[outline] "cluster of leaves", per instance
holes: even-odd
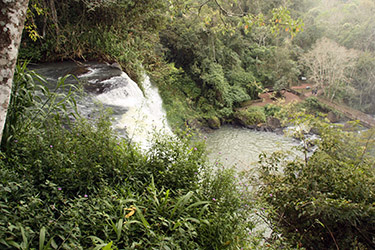
[[[294,27],[297,33],[297,26],[303,24],[293,20],[285,8],[275,8],[276,3],[263,6],[261,10],[256,10],[256,4],[248,1],[234,1],[230,3],[207,1],[198,7],[198,9],[191,7],[175,17],[160,34],[161,43],[164,47],[163,55],[168,62],[173,63],[173,67],[178,68],[185,80],[178,81],[174,74],[176,70],[166,76],[158,86],[168,85],[168,89],[161,87],[162,96],[178,96],[179,102],[186,100],[185,105],[195,111],[193,118],[202,117],[201,123],[213,118],[223,121],[229,121],[233,119],[234,110],[242,105],[245,101],[257,99],[264,86],[276,86],[280,88],[291,85],[297,78],[299,71],[297,64],[293,60],[296,54],[293,47],[282,50],[276,44],[276,37],[271,33],[276,33],[287,24]],[[279,43],[283,44],[283,38],[288,36],[281,31]],[[269,14],[265,15],[260,14],[261,11]]]
[[[79,0],[59,1],[31,0],[29,4],[28,17],[26,28],[29,32],[25,32],[20,50],[20,57],[40,61],[62,60],[69,59],[80,59],[84,60],[95,59],[110,61],[118,61],[134,79],[141,76],[142,64],[146,66],[157,62],[154,48],[158,41],[158,33],[165,25],[165,18],[166,2],[156,0],[143,2],[139,1],[91,1]]]
[[[58,108],[49,113],[43,112],[54,107],[61,107],[66,102],[52,103],[50,96],[55,92],[47,92],[40,99],[35,96],[40,93],[22,87],[13,93],[13,103],[16,99],[20,108],[25,98],[31,102],[17,115],[30,122],[26,128],[20,119],[9,119],[7,126],[14,128],[0,159],[0,245],[2,249],[28,249],[32,248],[47,249],[130,249],[138,248],[147,249],[219,249],[236,249],[247,245],[249,241],[248,232],[255,226],[247,217],[252,204],[247,186],[235,186],[236,180],[232,171],[227,169],[209,167],[205,160],[203,143],[195,141],[190,133],[179,137],[156,136],[152,147],[143,153],[125,139],[119,138],[113,130],[107,113],[99,112],[97,117],[86,120],[78,116],[69,123]],[[34,112],[39,102],[46,103],[40,112]],[[26,72],[17,72],[31,78],[30,74]],[[16,80],[25,78],[16,76]],[[21,86],[18,82],[14,86]]]
[[[75,100],[76,95],[80,90],[78,85],[65,84],[65,81],[70,75],[64,77],[59,79],[53,90],[50,90],[46,85],[47,81],[34,72],[27,70],[27,61],[22,64],[18,64],[15,69],[14,82],[12,85],[12,93],[10,103],[7,114],[7,122],[3,131],[3,137],[1,143],[1,150],[5,151],[9,148],[11,143],[15,140],[15,134],[21,134],[26,130],[28,130],[31,122],[36,129],[44,126],[42,118],[52,117],[56,121],[60,119],[69,124],[70,120],[68,116],[77,117],[77,112]],[[61,93],[62,89],[66,93]]]
[[[234,114],[235,119],[239,120],[242,125],[247,126],[252,126],[257,125],[260,123],[265,123],[266,121],[266,115],[263,107],[250,107],[250,108],[238,110]]]
[[[341,128],[315,120],[311,117],[307,117],[307,122],[319,130],[320,139],[314,142],[317,147],[311,155],[306,154],[304,159],[291,159],[290,155],[283,153],[270,156],[263,156],[260,163],[260,178],[264,184],[259,190],[259,194],[269,209],[265,216],[270,222],[273,229],[274,237],[283,236],[293,245],[310,249],[370,249],[374,247],[375,230],[374,225],[375,212],[374,207],[375,198],[374,190],[375,184],[373,163],[374,137],[374,130],[361,133],[343,132]],[[304,143],[303,151],[305,152],[307,143]],[[302,139],[307,140],[304,135]]]

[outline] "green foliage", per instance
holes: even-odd
[[[297,103],[290,103],[286,105],[281,106],[274,106],[276,112],[275,113],[276,117],[282,120],[283,124],[288,126],[294,122],[294,114],[303,114],[309,117],[305,119],[306,121],[310,119],[316,117],[323,118],[327,117],[328,113],[332,112],[338,117],[342,117],[342,114],[336,110],[335,110],[320,102],[315,96],[312,96],[307,98],[301,102]],[[268,108],[267,105],[265,108],[266,112]]]
[[[189,145],[189,141],[193,135],[188,131],[184,131],[185,134],[178,140],[173,139],[173,137],[168,137],[164,135],[156,137],[152,145],[147,154],[148,160],[144,167],[146,170],[146,176],[137,176],[138,179],[148,179],[150,174],[155,177],[155,184],[157,187],[161,186],[171,190],[195,190],[198,179],[197,173],[204,167],[204,148],[202,144],[196,143],[193,148]],[[165,180],[169,180],[166,184]]]
[[[232,248],[236,249],[249,246],[252,240],[249,234],[256,225],[250,218],[251,211],[254,206],[254,202],[248,176],[245,174],[239,174],[233,169],[227,169],[222,166],[221,163],[217,162],[215,168],[208,168],[203,171],[202,185],[201,194],[207,199],[211,201],[211,208],[210,212],[212,216],[209,221],[210,223],[201,228],[200,233],[206,236],[201,243],[207,249],[215,249]],[[226,235],[222,232],[234,230],[235,234]]]
[[[1,149],[5,152],[16,139],[14,135],[21,135],[28,130],[31,123],[33,123],[36,129],[47,126],[44,122],[48,119],[62,120],[69,124],[70,120],[69,116],[78,117],[76,105],[74,90],[78,90],[77,86],[65,84],[65,80],[69,75],[59,79],[55,87],[52,91],[46,86],[46,80],[34,72],[27,70],[27,61],[22,64],[18,64],[15,70],[15,74],[12,86],[12,93],[9,107],[7,115],[7,121],[4,128]],[[67,94],[63,94],[62,91],[66,91]]]
[[[190,79],[183,71],[175,68],[174,65],[166,65],[164,72],[152,72],[153,81],[159,86],[159,91],[163,101],[163,106],[166,111],[168,121],[173,127],[181,129],[185,128],[187,121],[196,119],[201,116],[195,102],[200,99],[201,89],[197,87],[195,82]]]
[[[210,249],[214,246],[218,249],[234,249],[245,246],[250,240],[245,233],[254,226],[246,217],[251,206],[247,185],[239,186],[234,185],[234,173],[228,170],[213,171],[206,162],[203,143],[195,140],[191,132],[184,132],[174,137],[156,136],[152,147],[143,153],[125,139],[119,138],[112,128],[108,113],[100,112],[89,120],[77,117],[69,123],[64,114],[64,93],[59,94],[61,102],[52,102],[49,95],[36,98],[37,93],[27,87],[34,83],[30,82],[16,85],[13,102],[17,102],[16,109],[24,111],[22,118],[30,122],[25,127],[22,121],[13,118],[11,125],[17,128],[22,125],[22,130],[12,130],[12,138],[9,142],[5,151],[0,154],[0,249],[96,249]],[[15,78],[27,74],[18,71]],[[248,180],[244,177],[241,182],[246,184]],[[40,106],[47,100],[49,104]],[[48,112],[52,106],[54,112]],[[33,100],[26,103],[22,100]]]
[[[374,2],[365,0],[357,0],[324,2],[306,0],[302,5],[299,1],[291,1],[296,3],[291,8],[298,9],[299,15],[305,20],[305,31],[297,35],[296,39],[294,42],[304,50],[307,51],[316,46],[322,38],[326,37],[335,42],[336,46],[332,47],[327,44],[323,45],[319,54],[328,56],[327,51],[330,51],[329,55],[330,59],[320,56],[316,66],[309,78],[319,84],[328,85],[323,88],[323,92],[326,96],[365,112],[373,113],[373,108],[369,108],[373,105],[373,77],[369,73],[373,64],[370,59],[375,50],[375,45],[373,37],[374,23],[374,17],[370,13],[374,12],[375,8]],[[354,62],[345,67],[343,72],[338,66],[347,60],[347,55],[353,54],[353,49],[357,55],[354,59]],[[336,56],[338,59],[336,63],[332,63],[335,51],[338,51]],[[310,60],[306,67],[312,69],[312,61]],[[331,68],[335,67],[332,73],[327,73]],[[320,79],[316,79],[319,71],[321,74]]]
[[[332,110],[324,104],[321,103],[315,96],[307,98],[301,104],[300,106],[304,109],[305,109],[307,113],[313,114],[322,113],[327,113]]]
[[[217,116],[222,120],[230,120],[234,113],[234,109],[240,107],[242,102],[257,98],[262,89],[263,85],[290,85],[296,79],[299,72],[296,64],[291,57],[298,54],[291,49],[282,50],[275,46],[270,37],[284,29],[290,25],[294,27],[297,33],[297,26],[301,24],[292,20],[287,9],[275,7],[280,3],[274,1],[270,4],[243,2],[204,1],[201,5],[197,13],[194,5],[182,10],[180,15],[174,16],[167,28],[160,33],[161,43],[164,47],[163,55],[168,62],[173,62],[176,66],[181,68],[190,79],[195,82],[195,87],[200,89],[201,99],[196,98],[185,92],[195,108],[208,116]],[[186,86],[183,81],[177,85]],[[257,6],[263,6],[262,10],[258,10]],[[282,31],[279,36],[286,36]],[[238,14],[246,9],[246,13]]]
[[[264,110],[264,108],[260,107],[249,107],[251,108],[243,109],[239,110],[234,113],[234,118],[238,120],[242,125],[247,126],[252,126],[257,125],[257,124],[266,122],[266,116]]]
[[[221,65],[204,60],[202,63],[203,65],[203,69],[200,77],[203,83],[203,87],[205,91],[205,96],[209,102],[214,104],[216,106],[221,107],[230,105],[229,100],[225,97],[228,95],[229,85],[224,76],[224,73]]]
[[[264,106],[264,110],[266,117],[273,117],[277,116],[280,111],[281,111],[282,107],[278,105],[272,104],[268,104]]]
[[[338,127],[323,123],[318,120],[312,121],[311,117],[307,119],[319,130],[320,140],[315,141],[317,148],[310,157],[292,159],[288,154],[280,153],[269,156],[262,156],[260,164],[260,178],[263,184],[259,191],[260,196],[270,209],[266,216],[270,221],[275,236],[280,232],[293,245],[310,249],[369,249],[373,247],[375,209],[373,208],[375,180],[373,167],[374,161],[372,154],[374,143],[373,130],[362,137],[356,133],[344,132]]]
[[[366,112],[371,113],[374,108],[375,84],[373,84],[375,77],[373,73],[375,70],[375,60],[374,53],[365,52],[360,55],[357,62],[356,62],[352,84],[356,91],[347,95],[346,98],[346,102],[362,111]]]
[[[134,79],[141,76],[142,64],[150,65],[161,61],[157,59],[154,48],[158,40],[158,33],[165,25],[166,20],[165,16],[166,2],[154,0],[145,2],[137,1],[87,1],[79,0],[59,1],[33,0],[29,3],[28,20],[26,26],[30,34],[24,34],[20,57],[29,59],[46,61],[70,59],[95,59],[119,62]],[[36,37],[40,38],[35,42]]]

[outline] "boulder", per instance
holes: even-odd
[[[339,119],[338,114],[337,116],[334,112],[330,111],[329,113],[328,111],[327,117],[328,119],[331,123],[335,123],[339,121]]]
[[[241,125],[245,127],[250,127],[257,126],[257,124],[266,122],[266,117],[262,109],[255,107],[249,107],[251,108],[238,110],[233,114],[234,120],[234,121]]]
[[[203,126],[200,120],[196,119],[189,119],[186,121],[186,125],[191,128],[194,129],[198,129],[198,130],[202,129]]]
[[[272,129],[265,123],[259,123],[261,124],[257,124],[256,129],[257,131],[266,132],[272,132]]]
[[[79,76],[85,74],[89,72],[89,69],[85,66],[78,66],[76,67],[69,72],[69,74],[76,75],[74,76]]]
[[[282,127],[281,124],[280,120],[274,117],[268,117],[267,119],[267,123],[266,123],[268,127],[269,127],[273,130],[277,129]]]
[[[219,129],[221,125],[220,119],[218,117],[214,116],[211,117],[206,119],[208,124],[211,129]]]

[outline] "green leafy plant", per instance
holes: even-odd
[[[74,90],[78,90],[76,86],[65,84],[65,81],[70,75],[60,78],[52,91],[45,85],[45,79],[36,73],[27,69],[27,62],[17,65],[12,89],[12,93],[7,115],[7,121],[3,133],[3,137],[1,141],[1,148],[3,151],[10,147],[10,143],[14,143],[17,139],[14,135],[20,135],[28,129],[31,124],[37,129],[46,125],[46,121],[52,117],[57,121],[63,121],[67,126],[70,121],[69,116],[77,117],[78,113],[76,105]]]
[[[249,107],[251,108],[243,109],[239,110],[234,113],[234,118],[238,120],[241,124],[246,126],[250,125],[250,126],[259,124],[260,123],[264,123],[266,120],[266,116],[262,107]]]
[[[311,154],[306,154],[304,146],[305,159],[297,158],[292,160],[288,154],[275,154],[271,156],[262,156],[260,164],[260,178],[263,184],[259,190],[259,194],[263,201],[268,205],[270,209],[266,216],[270,222],[275,236],[280,233],[291,245],[313,249],[350,249],[355,248],[364,249],[373,247],[375,209],[373,205],[375,196],[373,191],[375,184],[373,164],[374,159],[371,153],[374,145],[373,130],[369,131],[361,136],[351,132],[343,132],[340,127],[325,123],[319,120],[314,120],[310,117],[315,127],[319,130],[320,140],[316,141],[317,149]]]

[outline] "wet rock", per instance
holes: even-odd
[[[277,129],[282,127],[280,120],[274,117],[268,117],[267,120],[267,126],[273,130]]]
[[[122,71],[122,67],[121,66],[118,62],[113,62],[115,63],[109,64],[110,67],[118,69]]]
[[[240,123],[238,123],[242,125],[240,126],[244,126],[249,129],[257,129],[257,125],[243,125]]]
[[[78,76],[85,74],[89,72],[89,69],[85,66],[77,66],[76,68],[72,69],[69,73],[73,75]]]
[[[214,116],[206,119],[208,124],[210,128],[215,129],[219,129],[221,125],[220,119],[218,117]]]
[[[328,111],[327,117],[330,122],[333,123],[339,122],[339,119],[338,114],[337,116],[334,112],[330,111],[329,113]]]
[[[262,123],[258,124],[257,123],[256,130],[258,131],[265,132],[269,132],[269,129],[267,125],[268,124]]]

